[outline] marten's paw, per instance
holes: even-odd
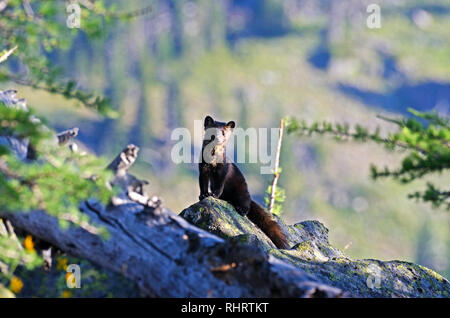
[[[235,207],[235,209],[240,215],[245,216],[247,215],[248,211],[249,210],[242,207]]]
[[[199,202],[200,201],[208,197],[212,196],[213,195],[209,192],[205,194],[200,194],[199,198]]]

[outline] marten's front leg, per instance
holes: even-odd
[[[217,166],[211,179],[211,184],[210,182],[212,196],[216,198],[220,198],[221,197],[224,190],[225,185],[227,181],[227,176],[229,167],[226,163],[224,166]]]
[[[224,180],[215,180],[212,182],[211,183],[211,193],[214,198],[220,198],[223,192],[225,184],[225,178],[222,179]]]
[[[200,165],[199,168],[199,179],[200,193],[199,200],[202,200],[207,197],[212,195],[210,194],[208,190],[209,184],[209,176],[208,178],[209,171],[205,171],[207,170],[207,167],[203,165]]]

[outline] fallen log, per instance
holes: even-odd
[[[110,238],[104,238],[81,227],[71,226],[67,229],[60,228],[57,219],[42,211],[7,213],[1,213],[2,217],[9,219],[15,227],[22,229],[72,255],[89,260],[105,268],[121,273],[126,277],[136,282],[144,295],[155,297],[313,297],[317,296],[338,297],[347,295],[340,290],[320,283],[309,274],[283,262],[267,254],[260,248],[226,241],[196,227],[167,209],[161,208],[156,213],[140,212],[140,206],[131,204],[106,209],[92,200],[82,203],[82,209],[90,218],[93,224],[106,228]]]

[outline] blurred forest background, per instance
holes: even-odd
[[[235,120],[239,127],[278,127],[281,116],[292,115],[305,120],[357,123],[374,128],[379,124],[386,133],[394,125],[376,118],[377,113],[395,117],[405,115],[408,107],[423,111],[436,111],[443,115],[450,115],[450,1],[389,0],[377,1],[381,8],[381,29],[367,29],[367,5],[375,1],[351,0],[153,0],[111,1],[121,13],[147,7],[151,9],[126,22],[120,21],[110,30],[92,40],[79,30],[70,49],[52,52],[50,57],[55,66],[61,67],[66,77],[76,79],[80,87],[106,95],[121,115],[116,119],[106,119],[85,108],[73,109],[74,102],[48,93],[11,83],[0,83],[0,89],[18,88],[21,96],[58,131],[75,126],[80,127],[79,140],[91,151],[111,158],[130,142],[141,147],[139,161],[132,169],[134,174],[150,180],[150,192],[162,196],[167,207],[178,212],[198,200],[197,168],[195,164],[174,165],[169,154],[175,142],[170,140],[172,129],[185,126],[193,132],[194,120],[201,120],[208,114],[221,121]],[[330,242],[353,258],[399,259],[412,261],[431,268],[450,278],[450,214],[444,210],[433,210],[429,204],[416,203],[406,196],[424,185],[415,183],[404,186],[392,180],[370,180],[370,163],[392,166],[400,164],[400,156],[375,144],[339,143],[330,138],[300,138],[288,135],[284,139],[281,157],[282,172],[279,183],[286,191],[283,217],[291,223],[307,219],[318,219],[330,229]],[[260,164],[241,164],[255,198],[262,203],[270,175],[260,175]],[[65,2],[61,1],[60,18],[65,19]],[[440,185],[449,182],[437,176],[433,179]],[[195,139],[192,147],[200,147],[201,139]]]

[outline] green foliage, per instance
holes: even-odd
[[[16,248],[12,249],[11,247],[17,247],[18,242],[17,240],[7,236],[0,236],[0,255],[2,255],[1,259],[2,263],[8,265],[10,273],[5,274],[6,278],[10,278],[12,277],[11,273],[20,265],[23,264],[27,269],[31,269],[37,266],[42,265],[42,258],[38,256],[34,250],[29,250],[22,248]]]
[[[7,136],[19,138],[29,138],[31,143],[36,144],[41,140],[49,136],[49,131],[43,126],[41,121],[37,120],[32,111],[25,111],[20,109],[12,108],[5,107],[1,101],[0,104],[0,136]]]
[[[392,123],[398,127],[398,131],[390,134],[386,137],[381,137],[379,127],[373,133],[358,124],[351,130],[348,124],[334,124],[327,122],[308,124],[304,121],[300,122],[294,118],[290,118],[287,123],[287,131],[298,135],[327,134],[334,136],[338,140],[355,140],[365,142],[371,140],[384,145],[389,149],[397,149],[406,150],[406,154],[402,161],[401,166],[395,169],[386,168],[379,170],[375,165],[371,165],[371,173],[373,180],[382,177],[391,177],[403,183],[409,183],[414,180],[423,178],[428,175],[436,173],[443,173],[450,168],[450,122],[448,118],[443,118],[434,113],[423,113],[409,108],[409,110],[416,118],[391,119],[380,116],[379,117]],[[435,207],[446,206],[446,210],[450,210],[450,191],[441,190],[431,183],[427,183],[426,190],[413,193],[408,197],[429,202]]]
[[[12,48],[17,47],[14,53],[9,56],[10,60],[21,66],[24,71],[18,75],[7,68],[0,68],[0,82],[10,81],[35,88],[62,95],[68,99],[73,99],[88,107],[94,109],[107,116],[117,116],[112,110],[107,99],[90,92],[86,92],[78,88],[75,82],[71,80],[62,80],[60,76],[63,70],[54,66],[49,56],[52,54],[56,54],[57,50],[64,50],[70,48],[72,41],[79,32],[83,32],[92,38],[100,38],[104,33],[105,27],[113,21],[95,11],[99,8],[104,8],[103,1],[96,1],[95,6],[91,11],[83,7],[81,29],[71,29],[66,26],[66,3],[62,1],[43,1],[29,0],[31,11],[24,10],[25,5],[20,1],[9,1],[5,9],[1,12],[2,20],[0,27],[0,49]],[[5,50],[0,58],[8,54]]]
[[[43,264],[43,260],[34,249],[34,245],[31,236],[27,236],[22,242],[18,239],[10,223],[6,223],[0,218],[0,296],[2,291],[2,287],[8,283],[10,291],[6,295],[3,290],[4,295],[14,296],[14,293],[19,293],[23,287],[23,283],[21,279],[14,275],[18,268],[22,268],[25,270],[31,270]]]
[[[106,186],[107,180],[111,177],[110,172],[104,169],[106,162],[91,155],[85,155],[75,154],[65,147],[57,147],[55,142],[50,136],[50,131],[28,111],[8,108],[0,103],[0,135],[28,139],[36,149],[39,156],[38,160],[29,163],[25,163],[21,161],[3,147],[0,157],[0,191],[3,195],[0,199],[0,210],[5,211],[27,211],[35,209],[45,209],[48,213],[58,216],[68,213],[73,215],[79,224],[86,221],[86,217],[78,213],[78,203],[95,193],[97,198],[104,203],[108,201],[112,192]],[[95,174],[95,180],[91,177]]]
[[[15,213],[41,209],[54,216],[59,220],[61,226],[77,225],[106,238],[107,232],[103,229],[90,225],[88,217],[79,211],[79,203],[88,198],[94,196],[105,204],[109,201],[113,191],[107,186],[107,182],[111,177],[111,173],[104,169],[106,162],[91,155],[74,154],[66,147],[57,147],[55,138],[47,127],[29,111],[9,108],[0,103],[0,136],[7,136],[13,138],[27,139],[34,147],[38,155],[37,160],[26,163],[20,160],[6,147],[0,147],[0,209],[2,213]],[[20,290],[21,280],[13,275],[16,269],[20,265],[28,269],[32,269],[42,264],[42,259],[32,250],[21,249],[17,244],[17,240],[8,236],[0,235],[0,264],[5,268],[0,275],[0,283],[4,285],[7,281],[11,281],[12,289]]]
[[[79,211],[79,203],[93,196],[105,205],[114,193],[107,181],[113,176],[105,168],[107,164],[104,160],[90,155],[73,153],[66,147],[58,147],[55,135],[32,111],[7,107],[0,102],[0,136],[27,142],[37,155],[36,160],[25,162],[20,160],[7,147],[0,145],[0,210],[2,214],[44,210],[58,219],[61,227],[80,226],[93,233],[106,238],[108,234],[105,229],[91,225],[87,216]],[[103,114],[111,117],[116,115],[105,98],[79,89],[76,81],[60,79],[62,70],[54,66],[50,56],[69,48],[78,32],[84,32],[91,38],[100,37],[104,34],[105,26],[113,21],[100,12],[107,12],[102,1],[96,1],[93,8],[83,8],[81,30],[69,29],[66,25],[66,3],[62,1],[29,1],[30,6],[20,1],[10,0],[1,12],[2,20],[0,24],[0,82],[12,82],[40,89],[72,99]],[[23,242],[3,226],[0,230],[0,286],[9,286],[10,291],[19,294],[23,286],[23,281],[14,275],[19,270],[34,270],[44,262],[34,249],[31,236],[27,236]]]
[[[278,185],[277,185],[275,189],[275,198],[272,213],[273,213],[279,216],[283,213],[283,202],[284,202],[286,198],[286,194],[284,189]],[[265,204],[268,208],[270,206],[270,202],[272,191],[272,183],[273,182],[269,181],[268,186],[265,193]],[[283,168],[279,167],[277,172],[275,172],[279,175],[282,171],[282,169]]]
[[[283,205],[282,205],[286,198],[285,190],[281,187],[277,186],[275,190],[275,201],[272,212],[273,213],[279,216],[283,213]],[[267,207],[270,203],[270,197],[272,189],[272,185],[269,184],[269,185],[266,190],[265,203]]]

